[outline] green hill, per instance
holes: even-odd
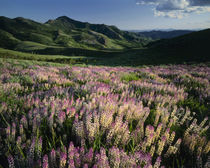
[[[4,17],[0,17],[0,47],[10,49],[22,51],[28,51],[26,52],[47,48],[75,48],[95,50],[126,49],[133,48],[137,48],[141,47],[149,42],[149,40],[134,33],[126,32],[120,30],[114,26],[109,26],[102,24],[93,24],[76,21],[65,16],[63,16],[54,20],[50,20],[44,24],[36,22],[32,20],[19,17],[14,19]],[[30,43],[29,48],[26,44]]]
[[[181,61],[182,60],[187,62],[194,61],[210,61],[209,47],[210,41],[210,29],[206,29],[201,31],[195,32],[181,36],[175,38],[162,40],[156,41],[149,44],[148,47],[152,50],[154,50],[160,53],[165,57],[169,59],[179,60]]]

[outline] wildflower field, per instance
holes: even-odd
[[[34,168],[116,168],[179,168],[210,167],[209,114],[210,104],[210,67],[206,65],[191,65],[145,66],[140,68],[120,67],[104,67],[90,66],[82,67],[44,63],[15,60],[8,60],[0,59],[0,167],[19,168],[29,167]]]

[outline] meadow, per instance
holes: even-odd
[[[209,167],[210,161],[209,121],[210,67],[204,64],[190,65],[146,66],[136,67],[74,66],[65,64],[0,58],[0,167],[19,168],[29,167],[34,168],[42,167],[47,168],[91,168],[160,168],[178,168]]]

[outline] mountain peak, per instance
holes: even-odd
[[[78,22],[83,23],[79,21],[77,21],[66,16],[61,16],[57,18],[54,20],[61,21],[74,22]]]
[[[55,20],[64,19],[71,19],[69,17],[65,16],[61,16],[59,17]]]

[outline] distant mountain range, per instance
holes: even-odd
[[[29,51],[35,49],[44,49],[49,47],[53,48],[68,47],[72,48],[91,49],[98,49],[102,50],[111,49],[124,49],[141,47],[149,42],[148,38],[142,37],[135,33],[120,30],[114,26],[109,26],[102,24],[91,24],[86,22],[82,22],[71,19],[65,16],[61,16],[54,20],[50,20],[43,24],[36,22],[32,20],[19,17],[12,19],[5,17],[0,17],[0,47],[18,50]]]
[[[153,30],[155,31],[150,31],[140,32],[136,33],[143,37],[150,38],[154,40],[161,39],[168,39],[180,36],[194,32],[195,31],[189,30],[179,30],[165,31],[161,31]]]

